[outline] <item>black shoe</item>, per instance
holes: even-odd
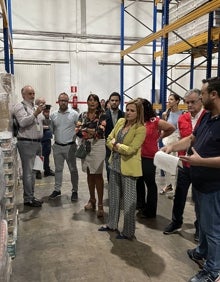
[[[171,222],[164,230],[163,234],[170,235],[168,234],[172,234],[176,232],[181,231],[181,225],[178,225],[173,222]]]
[[[199,266],[202,270],[205,261],[204,258],[203,258],[197,253],[195,249],[188,249],[187,252],[188,255],[191,260],[192,260],[199,265]]]
[[[78,199],[78,193],[76,192],[72,192],[71,201],[77,201]]]
[[[26,202],[24,202],[24,206],[35,207],[42,207],[42,203],[34,199],[33,200]]]
[[[61,196],[61,191],[56,191],[54,190],[50,196],[49,194],[49,199],[55,199],[57,197]]]
[[[138,212],[136,214],[137,217],[141,217],[143,213],[143,211],[142,210],[138,210]]]
[[[42,176],[41,171],[37,171],[36,174],[36,179],[42,179]]]
[[[128,240],[130,238],[126,236],[121,233],[119,233],[116,237],[116,239],[127,239]]]
[[[215,277],[210,273],[205,270],[201,270],[203,271],[200,271],[187,282],[219,282],[220,280],[220,275],[215,276]]]
[[[113,229],[109,228],[106,224],[106,226],[102,226],[97,230],[99,231],[104,232],[108,232],[111,231],[109,232],[119,231],[117,229]]]
[[[154,214],[150,214],[143,211],[142,212],[139,216],[140,218],[147,219],[152,219],[156,218],[156,215]]]
[[[53,176],[55,176],[55,172],[51,170],[48,172],[44,172],[44,177]]]
[[[44,203],[44,201],[39,199],[35,197],[33,198],[35,202],[38,202],[42,204]]]
[[[194,235],[194,241],[199,242],[199,232],[197,230]]]
[[[129,237],[121,233],[120,233],[114,238],[121,240],[125,239],[128,240],[133,241],[131,240],[136,239],[136,237],[135,236]]]

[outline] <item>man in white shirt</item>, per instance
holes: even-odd
[[[41,156],[41,139],[43,135],[43,116],[39,114],[43,111],[46,103],[40,103],[36,109],[34,108],[35,90],[29,85],[25,85],[21,90],[23,101],[19,103],[14,106],[13,113],[17,120],[19,125],[19,128],[17,138],[17,145],[21,160],[23,173],[22,179],[23,177],[24,201],[24,205],[31,207],[42,207],[42,202],[34,197],[34,193],[36,173],[33,169],[36,156],[37,155]]]
[[[66,161],[71,175],[72,190],[71,201],[76,201],[78,198],[78,170],[77,170],[75,153],[76,149],[76,144],[75,140],[76,138],[75,131],[75,127],[78,120],[78,112],[77,112],[71,108],[68,108],[69,96],[65,93],[61,93],[58,98],[59,109],[51,114],[51,129],[54,135],[53,153],[55,168],[55,183],[54,190],[48,199],[54,199],[59,196],[61,196],[61,190],[63,175],[64,161]]]

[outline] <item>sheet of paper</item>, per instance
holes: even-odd
[[[41,157],[37,155],[35,159],[33,170],[43,171],[43,159],[42,155]]]
[[[182,162],[178,160],[180,159],[177,157],[163,152],[163,151],[159,151],[155,154],[154,161],[154,165],[159,168],[163,170],[172,174],[172,175],[176,175],[177,173],[177,167],[178,165],[182,165]]]

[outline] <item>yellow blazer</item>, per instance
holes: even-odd
[[[141,146],[145,139],[146,133],[146,127],[143,125],[134,124],[129,130],[125,137],[123,141],[123,144],[120,144],[118,151],[121,156],[121,171],[122,175],[129,176],[137,177],[142,176],[141,152]],[[125,124],[125,118],[120,118],[117,122],[115,126],[109,135],[107,139],[107,143],[106,144],[112,152],[113,146],[111,142],[112,139],[117,139],[117,137],[119,130],[123,128]],[[112,159],[112,153],[109,159],[109,163],[111,163]]]

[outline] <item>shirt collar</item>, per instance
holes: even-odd
[[[119,109],[118,109],[114,111],[111,109],[110,108],[110,112],[114,114],[118,113]]]

